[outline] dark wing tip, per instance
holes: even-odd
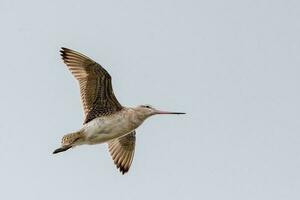
[[[79,61],[83,62],[88,61],[92,63],[94,63],[96,62],[86,56],[76,51],[65,47],[61,47],[60,52],[59,50],[61,57],[62,55],[62,59],[66,62],[67,61]]]
[[[119,163],[115,162],[115,164],[119,170],[122,174],[123,175],[129,171],[129,167],[126,167],[122,165]]]
[[[64,47],[61,47],[60,51],[61,55],[66,53],[67,51],[71,51],[70,50]]]
[[[60,53],[65,54],[71,52],[77,52],[73,50],[65,47],[61,47],[60,52]]]
[[[67,51],[69,51],[71,50],[64,47],[62,47],[60,51],[59,50],[61,57],[62,55],[62,59],[65,60],[67,56]]]
[[[127,167],[125,167],[121,165],[117,165],[117,164],[116,162],[117,167],[120,171],[122,174],[122,175],[126,174],[129,170],[129,168]]]
[[[61,47],[61,50],[59,51],[62,58],[67,65],[67,61],[68,62],[73,60],[74,62],[74,57],[84,60],[87,58],[85,58],[81,55],[79,55],[79,53],[71,49],[65,47]]]
[[[59,51],[71,51],[71,49],[65,47],[61,47],[61,50]]]

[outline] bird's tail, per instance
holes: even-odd
[[[78,132],[71,133],[64,136],[63,137],[61,143],[62,143],[62,147],[59,148],[54,151],[53,154],[59,153],[67,150],[76,145],[76,143],[82,141],[84,138],[84,134],[80,131],[76,131]]]

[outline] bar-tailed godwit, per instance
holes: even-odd
[[[111,77],[107,71],[102,66],[86,56],[80,53],[70,49],[62,48],[61,53],[62,58],[67,67],[79,82],[81,98],[83,105],[85,116],[83,127],[77,131],[63,136],[62,141],[62,146],[54,151],[54,154],[65,151],[76,146],[86,144],[93,144],[108,143],[110,153],[117,167],[123,174],[128,172],[132,162],[135,148],[136,130],[148,117],[159,114],[186,114],[179,112],[170,112],[158,110],[149,105],[141,105],[134,108],[125,107],[120,104],[115,96],[112,88]]]

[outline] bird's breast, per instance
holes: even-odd
[[[128,115],[127,113],[119,113],[119,115],[115,114],[113,115],[96,118],[88,123],[84,128],[84,131],[86,135],[87,142],[90,144],[94,144],[106,142],[110,140],[127,134],[134,130],[137,127],[135,123],[132,123],[132,121]]]

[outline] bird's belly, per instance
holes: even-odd
[[[107,142],[110,140],[114,139],[127,134],[134,130],[134,127],[130,126],[130,124],[125,120],[121,118],[111,120],[103,118],[97,118],[89,123],[85,129],[86,138],[86,142],[89,144],[97,144]]]

